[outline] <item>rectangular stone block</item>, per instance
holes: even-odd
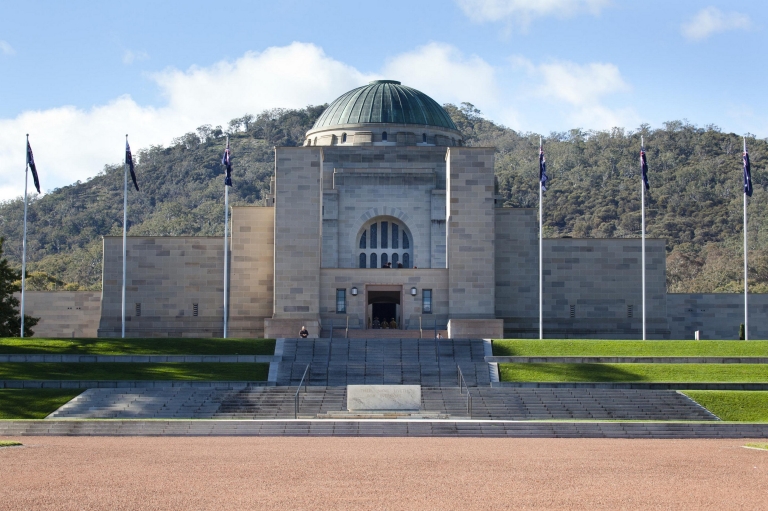
[[[347,385],[347,411],[419,411],[421,406],[421,385]]]

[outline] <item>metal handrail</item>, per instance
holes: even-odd
[[[303,375],[300,381],[296,392],[294,396],[294,403],[295,419],[299,418],[298,417],[299,407],[299,394],[303,383],[305,390],[305,394],[307,391],[307,382],[305,382],[305,377],[308,382],[307,374],[309,373],[311,364],[307,364]]]
[[[463,394],[463,387],[465,387],[467,391],[467,412],[469,417],[472,418],[472,397],[470,393],[469,388],[464,377],[460,367],[457,363],[457,376],[458,382],[460,389],[460,394]]]

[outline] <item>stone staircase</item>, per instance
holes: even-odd
[[[222,402],[232,391],[210,388],[169,387],[140,389],[132,388],[101,388],[89,389],[67,403],[48,416],[47,419],[75,418],[118,418],[122,419],[173,418],[177,419],[210,418],[219,408]]]
[[[296,386],[301,379],[307,364],[311,364],[308,384],[314,386],[344,386],[350,384],[420,384],[424,386],[457,386],[457,365],[461,368],[468,386],[488,386],[490,382],[489,367],[485,360],[485,347],[482,339],[417,339],[389,338],[367,339],[335,339],[286,339],[277,376],[277,386]]]

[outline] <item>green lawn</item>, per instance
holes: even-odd
[[[274,355],[275,339],[166,338],[129,338],[125,339],[103,338],[59,339],[33,338],[0,338],[0,354],[53,354],[142,355],[152,354],[171,355],[228,355],[232,354],[249,355]]]
[[[10,441],[0,441],[0,447],[5,447],[22,446],[22,444],[18,442]]]
[[[686,395],[719,417],[723,420],[732,421],[768,422],[768,391],[706,391],[683,391]]]
[[[761,364],[571,364],[549,363],[499,363],[500,381],[535,382],[713,382],[746,382],[759,383],[768,382],[768,366]]]
[[[625,340],[540,340],[523,339],[519,340],[493,340],[493,354],[497,356],[646,356],[669,357],[698,357],[702,356],[719,357],[768,357],[768,341],[647,341]]]
[[[0,389],[0,419],[42,419],[84,391],[84,389]]]
[[[174,380],[227,381],[263,381],[267,379],[269,368],[268,363],[0,363],[0,380]]]
[[[757,448],[759,449],[768,450],[768,443],[749,443],[745,445],[748,447]]]

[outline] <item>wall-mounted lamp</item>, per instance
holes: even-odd
[[[358,291],[357,287],[353,287],[352,286],[351,291],[352,296],[356,296],[358,295]]]
[[[410,291],[410,294],[415,297],[417,294],[417,289],[416,287],[412,287]]]

